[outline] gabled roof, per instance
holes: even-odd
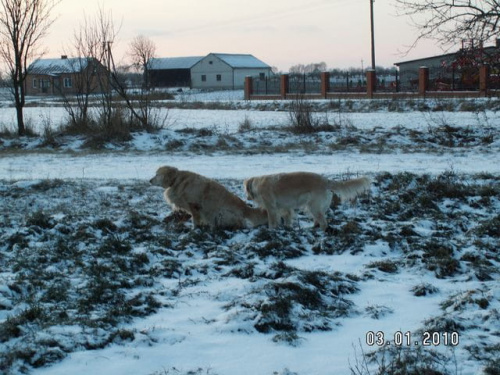
[[[208,55],[213,55],[217,57],[233,68],[271,68],[270,66],[257,58],[250,54],[232,54],[216,53],[212,53]]]
[[[450,53],[443,54],[441,55],[437,55],[421,58],[406,61],[398,62],[394,63],[394,65],[399,66],[403,64],[413,63],[420,62],[424,62],[428,60],[432,60],[440,58],[442,59],[455,58],[460,51],[459,49],[458,51]],[[485,47],[481,50],[486,54],[490,52],[496,51],[499,49],[495,46],[487,46],[489,47]]]
[[[202,59],[205,56],[192,56],[188,57],[183,57],[161,58],[153,58],[149,60],[149,65],[150,63],[149,70],[157,70],[180,69],[189,69]]]
[[[83,58],[79,57],[75,58],[69,58],[63,57],[65,58],[37,59],[31,64],[28,69],[29,73],[34,74],[57,75],[65,73],[76,73],[80,72],[87,67],[89,62],[90,58]]]
[[[190,69],[200,61],[211,56],[215,56],[233,68],[264,68],[271,69],[269,65],[249,54],[235,54],[215,53],[211,53],[206,56],[175,57],[169,58],[151,58],[149,70],[189,69]]]

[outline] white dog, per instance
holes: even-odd
[[[370,180],[365,177],[344,181],[332,181],[315,173],[303,172],[293,172],[253,177],[243,181],[248,200],[253,200],[261,207],[267,210],[268,214],[269,228],[275,228],[283,217],[286,225],[291,226],[293,218],[293,211],[300,208],[304,209],[313,217],[315,221],[324,231],[327,227],[326,213],[330,205],[334,192],[343,201],[355,198],[359,194],[370,188]]]
[[[158,169],[155,176],[150,180],[151,184],[165,188],[164,197],[174,210],[187,211],[192,217],[194,227],[207,225],[211,228],[221,227],[226,228],[237,228],[250,227],[267,224],[267,212],[262,209],[250,207],[241,199],[230,192],[223,186],[215,181],[192,172],[179,170],[175,167],[163,166]]]

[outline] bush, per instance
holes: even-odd
[[[290,103],[289,115],[291,123],[291,128],[294,133],[301,134],[306,134],[316,132],[319,125],[319,120],[314,118],[313,111],[313,107],[311,103],[307,100],[300,96],[299,96]]]

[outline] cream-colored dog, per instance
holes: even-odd
[[[327,229],[326,213],[330,205],[334,192],[343,201],[352,199],[370,187],[370,180],[365,177],[344,181],[332,181],[318,174],[306,172],[293,172],[253,177],[243,181],[248,200],[253,200],[261,207],[267,210],[270,229],[279,226],[282,217],[286,225],[291,226],[295,209],[303,209],[310,214],[323,230]]]
[[[192,217],[194,227],[207,225],[211,228],[238,228],[251,227],[267,223],[267,212],[263,209],[250,207],[240,198],[228,191],[225,187],[213,180],[189,171],[183,171],[171,166],[163,166],[158,169],[155,176],[150,180],[151,184],[165,188],[164,197],[174,210],[180,210],[188,212]]]

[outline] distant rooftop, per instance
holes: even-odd
[[[189,69],[203,58],[205,56],[192,56],[190,57],[182,57],[160,58],[152,58],[150,61],[150,69],[156,70],[177,69]]]
[[[236,54],[214,53],[209,54],[213,55],[219,58],[225,62],[229,65],[234,68],[270,68],[270,66],[257,58],[250,54]]]
[[[167,58],[154,58],[150,60],[151,64],[149,69],[156,70],[179,69],[190,69],[200,61],[205,58],[211,55],[220,59],[233,68],[271,68],[269,65],[250,54],[237,54],[215,53],[210,53],[209,55],[205,56],[175,57]]]
[[[65,55],[60,58],[38,59],[33,62],[28,69],[31,74],[38,74],[57,75],[65,73],[75,73],[79,72],[87,67],[89,59],[80,57],[72,58],[67,58]]]

